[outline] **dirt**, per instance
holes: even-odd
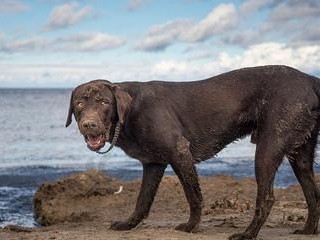
[[[175,226],[188,219],[188,206],[181,185],[176,177],[164,177],[148,218],[131,231],[118,232],[108,229],[112,220],[124,220],[133,211],[140,186],[141,179],[129,182],[124,182],[108,177],[97,171],[90,171],[84,173],[70,176],[53,183],[46,183],[40,187],[35,195],[35,210],[38,221],[47,226],[32,229],[15,226],[8,226],[0,231],[0,240],[42,240],[46,239],[63,240],[127,240],[167,239],[173,240],[192,239],[196,240],[203,239],[214,239],[218,240],[227,239],[229,235],[238,232],[242,232],[249,223],[253,215],[256,191],[256,184],[254,180],[249,178],[238,180],[229,176],[201,177],[200,182],[205,203],[201,225],[196,233],[185,233],[173,230]],[[285,189],[276,189],[275,194],[277,200],[267,221],[260,232],[258,239],[286,240],[311,239],[319,239],[319,236],[292,235],[293,231],[303,227],[307,212],[305,199],[299,186],[291,186]],[[316,179],[320,184],[320,175]]]

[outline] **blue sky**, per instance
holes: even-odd
[[[125,81],[140,81],[155,80],[186,81],[206,78],[233,69],[244,67],[269,64],[283,64],[292,66],[311,74],[320,75],[320,0],[239,0],[235,1],[185,0],[158,1],[154,0],[123,0],[113,1],[91,0],[87,1],[43,0],[0,0],[0,87],[71,87],[91,79],[102,78],[116,82]]]

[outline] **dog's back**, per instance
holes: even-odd
[[[164,114],[169,111],[168,116],[173,117],[172,121],[177,121],[177,127],[181,127],[184,135],[190,142],[191,151],[196,161],[200,161],[211,158],[228,144],[237,139],[253,133],[254,137],[254,142],[258,141],[261,130],[267,118],[276,122],[278,131],[290,140],[281,140],[281,144],[293,144],[297,145],[306,138],[315,124],[314,118],[316,118],[318,113],[319,100],[317,93],[320,87],[319,79],[301,72],[291,67],[273,65],[269,66],[246,68],[232,71],[205,80],[189,82],[167,82],[155,81],[144,83],[122,83],[121,85],[136,98],[135,105],[140,117],[142,109],[150,115],[154,112]]]

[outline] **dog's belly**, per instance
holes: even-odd
[[[208,134],[203,134],[199,137],[188,138],[190,139],[190,150],[192,154],[195,161],[196,162],[207,160],[213,157],[223,149],[229,144],[235,141],[248,135],[252,134],[256,135],[256,125],[254,121],[250,121],[246,122],[242,122],[241,124],[232,125],[227,129],[223,131],[219,132],[218,131],[214,132],[208,132]]]
[[[210,141],[204,142],[198,142],[200,141],[192,142],[190,145],[190,150],[193,156],[195,162],[198,162],[207,160],[213,157],[218,153],[227,145],[231,142],[218,141],[218,139],[211,139]],[[235,138],[233,141],[236,140]]]

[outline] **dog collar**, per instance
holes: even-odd
[[[112,141],[110,146],[106,151],[100,152],[102,151],[97,151],[98,154],[105,154],[109,152],[116,144],[119,136],[121,125],[119,120],[116,125]]]

